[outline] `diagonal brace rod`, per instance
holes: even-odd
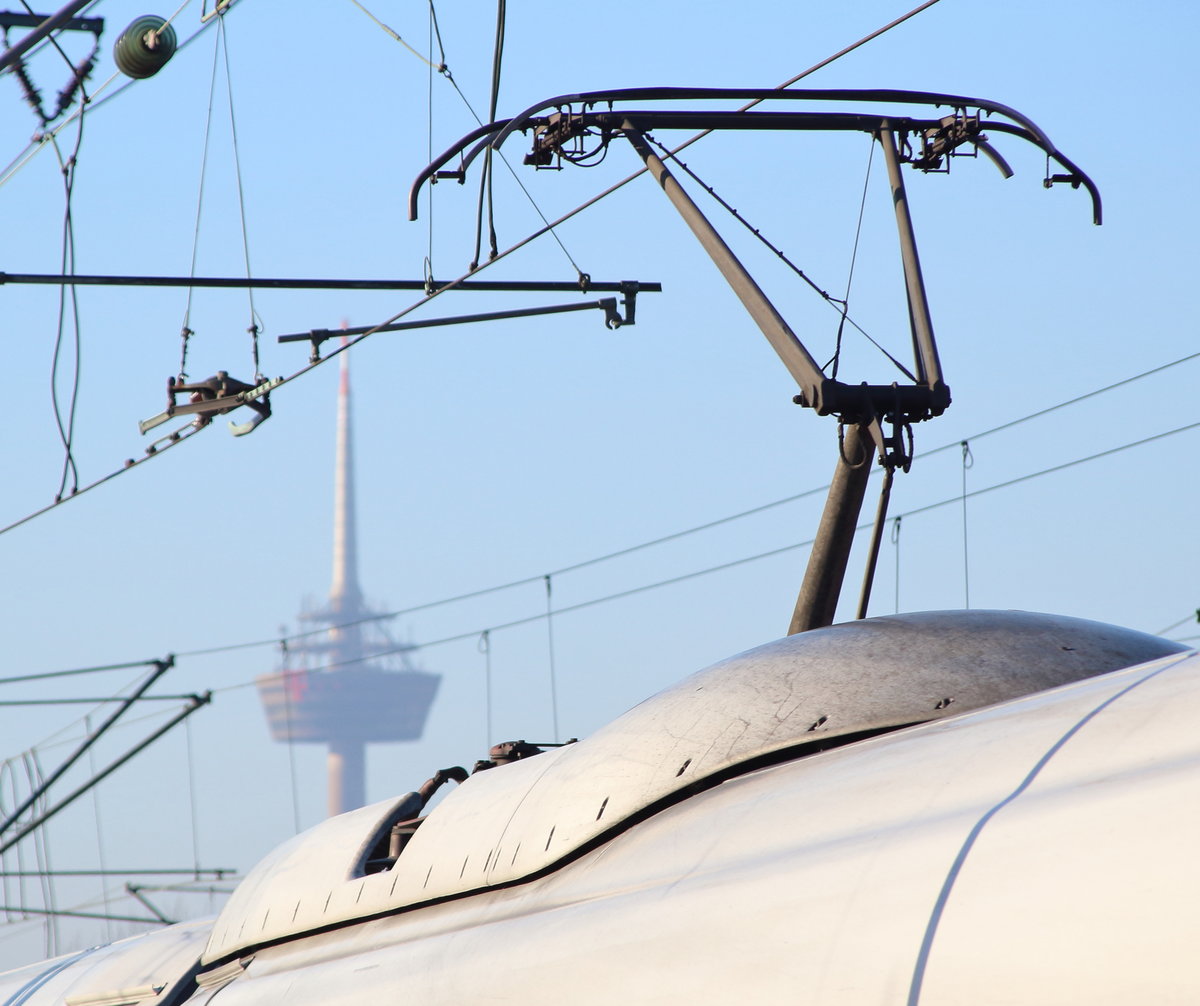
[[[918,383],[931,389],[944,388],[939,357],[937,352],[930,313],[899,157],[897,142],[886,119],[878,134],[886,162],[895,210],[910,318]]]
[[[211,693],[193,696],[186,707],[165,724],[49,809],[40,816],[30,821],[14,835],[0,845],[0,854],[4,853],[37,828],[45,824],[48,820],[87,792],[198,709],[211,702]]]
[[[820,389],[826,380],[818,365],[736,256],[645,140],[644,136],[634,123],[626,120],[623,127],[627,137],[653,177],[676,208],[714,262],[800,387],[809,402],[820,401]]]
[[[856,425],[846,428],[834,475],[788,630],[789,635],[827,626],[833,623],[872,466],[871,434]]]
[[[34,805],[99,738],[169,669],[174,666],[174,656],[168,656],[165,660],[155,661],[154,669],[131,695],[122,701],[118,708],[94,731],[45,779],[34,789],[27,798],[10,813],[0,825],[0,835],[8,830],[20,817],[24,812]]]
[[[126,882],[125,886],[126,892],[132,896],[144,906],[164,925],[173,925],[178,920],[173,920],[164,915],[162,911],[146,896],[142,892],[142,886]]]

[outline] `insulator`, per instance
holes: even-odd
[[[71,105],[80,92],[83,84],[93,72],[95,65],[95,59],[94,54],[75,68],[71,79],[58,95],[58,101],[54,118],[61,116]]]
[[[153,76],[167,63],[178,47],[174,30],[163,18],[151,14],[135,19],[115,41],[113,51],[114,59],[120,71],[131,78],[142,79]]]

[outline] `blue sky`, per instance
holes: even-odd
[[[917,431],[917,462],[893,492],[893,515],[952,501],[903,520],[899,546],[884,543],[873,613],[963,606],[1017,608],[1075,614],[1156,632],[1194,611],[1194,429],[968,500],[964,532],[962,439],[971,442],[970,492],[1190,425],[1199,359],[989,437],[982,432],[1195,353],[1196,136],[1183,119],[1197,84],[1192,45],[1200,17],[1189,4],[943,2],[809,79],[811,86],[927,89],[992,98],[1025,112],[1098,182],[1105,199],[1105,226],[1093,227],[1084,193],[1041,187],[1044,164],[1033,148],[995,137],[1018,174],[1005,182],[987,162],[958,160],[950,174],[907,177],[952,409]],[[635,183],[560,229],[570,256],[596,279],[661,280],[665,292],[638,299],[638,325],[610,333],[591,313],[372,337],[352,351],[363,589],[387,611],[549,572],[824,485],[834,465],[835,426],[791,404],[791,380],[659,192]],[[336,366],[322,366],[276,393],[274,417],[248,438],[230,438],[221,419],[192,440],[4,536],[6,676],[137,660],[275,637],[328,588]],[[349,3],[276,5],[240,0],[225,17],[251,262],[257,276],[420,277],[427,256],[437,279],[459,276],[472,256],[475,185],[440,184],[418,224],[406,222],[407,187],[426,160],[476,124],[453,89]],[[250,681],[279,662],[271,646],[181,659],[159,691],[216,693],[190,730],[174,732],[49,828],[56,867],[97,864],[97,807],[106,863],[125,866],[249,866],[273,845],[324,813],[323,753],[272,745]],[[752,3],[510,7],[499,110],[503,116],[556,93],[638,85],[773,86],[904,12],[895,4]],[[73,204],[79,273],[186,275],[190,265],[216,30],[188,44],[161,73],[87,113]],[[804,548],[557,617],[553,626],[561,733],[579,737],[683,674],[784,633],[807,555]],[[844,290],[869,151],[865,138],[742,134],[710,137],[684,160],[821,284]],[[82,359],[74,452],[83,485],[144,454],[136,423],[162,409],[165,379],[178,370],[185,290],[81,290]],[[410,790],[440,765],[473,762],[486,745],[482,630],[545,610],[541,581],[396,620],[392,632],[418,643],[463,634],[462,641],[421,650],[417,661],[445,678],[422,743],[371,750],[368,797]],[[0,287],[9,360],[1,526],[51,502],[63,460],[48,394],[58,295],[47,287]],[[563,607],[808,540],[821,510],[818,496],[553,579],[554,603]],[[58,272],[64,199],[54,151],[46,149],[0,185],[4,272]],[[258,293],[263,372],[288,376],[304,366],[307,347],[274,343],[278,334],[381,321],[411,304],[408,293]],[[873,163],[851,304],[853,317],[897,353],[908,341],[893,226],[879,159]],[[494,740],[551,733],[546,625],[491,632]],[[239,275],[245,268],[222,66],[200,220],[197,275]],[[188,374],[251,373],[246,294],[199,290],[192,296]],[[706,207],[816,356],[829,356],[837,316],[709,203]],[[477,112],[486,112],[494,10],[438,7],[447,65]],[[616,143],[601,167],[537,173],[522,167],[519,136],[504,149],[544,213],[553,218],[636,168],[636,156]],[[79,707],[0,710],[5,758],[34,746],[48,765]],[[572,263],[546,238],[489,269],[487,278],[573,280]],[[0,79],[0,167],[19,153],[36,125],[9,74]],[[502,248],[541,224],[505,169],[498,170],[495,213]],[[463,294],[438,298],[419,317],[563,302],[567,296]],[[7,698],[112,694],[134,677],[124,672],[5,689]],[[380,3],[373,11],[422,52],[429,52],[427,6]],[[110,43],[143,6],[111,0],[95,9],[107,22],[94,88],[112,74]],[[0,965],[41,955],[44,931],[28,922],[0,930]],[[893,380],[885,359],[858,340],[846,346],[845,379]],[[49,52],[30,64],[43,92],[57,92],[66,68]],[[171,912],[204,911],[203,896],[164,895]],[[92,883],[59,891],[62,904],[98,898]],[[113,737],[113,755],[168,713]],[[175,21],[183,39],[199,27],[195,3]],[[855,595],[862,562],[854,558],[847,593]],[[103,937],[67,928],[63,940]]]

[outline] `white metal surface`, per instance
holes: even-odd
[[[1172,643],[1089,623],[1013,613],[961,613],[874,620],[782,640],[716,665],[643,703],[585,742],[473,776],[430,816],[392,870],[362,877],[365,856],[393,822],[415,813],[415,794],[339,816],[282,846],[248,875],[213,926],[198,980],[191,974],[209,927],[194,923],[0,976],[0,1006],[107,1006],[214,1001],[220,1006],[338,1006],[373,1001],[572,1003],[784,1002],[934,1004],[1200,1002],[1200,975],[1187,964],[1200,890],[1200,732],[1200,656],[1192,653],[1076,681],[1139,651],[1175,649]],[[943,719],[799,757],[797,742],[931,717]],[[773,750],[791,758],[689,794],[682,788]],[[1068,683],[996,705],[998,698]]]
[[[92,948],[0,974],[0,1006],[21,1006],[37,1004],[60,1004],[64,1006],[148,1006],[162,1001],[161,997],[194,967],[211,928],[212,919],[208,918],[171,926],[143,935]]]
[[[1019,612],[928,612],[847,623],[781,639],[717,664],[650,698],[582,742],[473,776],[445,799],[420,827],[391,871],[364,877],[356,869],[372,839],[397,813],[389,801],[329,820],[281,847],[247,875],[219,917],[203,959],[209,964],[289,936],[434,900],[521,880],[549,868],[660,801],[749,760],[812,741],[942,717],[1140,662],[1181,648],[1157,637],[1084,620]]]
[[[203,958],[206,964],[227,956],[232,949],[265,942],[339,920],[371,914],[369,906],[360,906],[363,881],[375,878],[361,878],[361,865],[372,844],[393,823],[419,814],[420,800],[414,792],[399,798],[384,801],[330,818],[281,845],[256,865],[239,884],[215,921]]]
[[[1116,673],[950,720],[905,730],[753,773],[678,804],[545,878],[263,949],[219,998],[220,1006],[307,1005],[382,1001],[552,1003],[714,1003],[949,1004],[1184,1003],[1200,1002],[1200,972],[1192,963],[1200,874],[1194,853],[1200,842],[1200,657],[1190,655]]]

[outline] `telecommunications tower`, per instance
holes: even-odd
[[[325,628],[288,645],[280,671],[260,676],[256,682],[274,741],[328,744],[328,814],[332,816],[365,805],[365,751],[367,743],[419,740],[441,679],[439,675],[415,669],[408,648],[389,637],[380,613],[367,606],[358,581],[348,363],[348,353],[342,353],[338,413],[332,584],[327,605],[301,612],[300,622],[310,629]]]

